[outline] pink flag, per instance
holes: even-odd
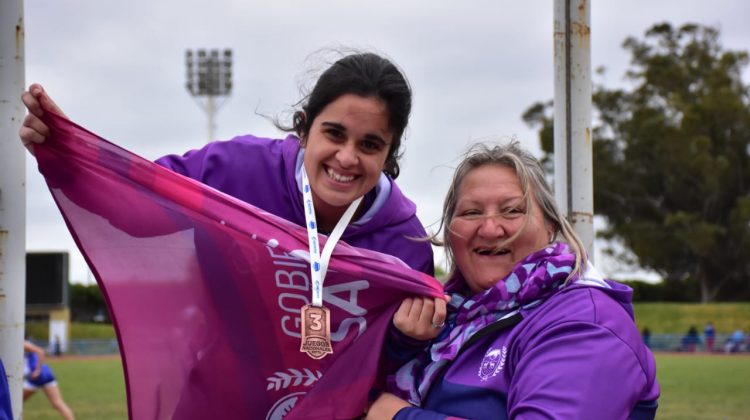
[[[46,143],[34,147],[39,166],[73,236],[104,293],[116,329],[124,365],[130,417],[136,419],[246,418],[259,419],[304,418],[317,419],[354,418],[361,414],[367,405],[368,391],[381,380],[381,347],[393,312],[403,298],[413,295],[442,296],[442,286],[428,275],[412,270],[395,258],[339,243],[334,251],[325,282],[324,303],[331,311],[334,354],[317,361],[300,352],[300,308],[311,300],[306,233],[303,228],[141,158],[48,111],[45,121],[53,130]]]

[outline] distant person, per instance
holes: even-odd
[[[695,326],[690,326],[688,331],[685,336],[683,336],[681,343],[681,350],[688,352],[694,352],[697,346],[700,342],[700,338],[698,334],[697,330]]]
[[[733,333],[729,338],[726,343],[724,349],[726,354],[732,353],[739,352],[744,350],[745,341],[745,337],[744,332],[740,329],[736,329]]]
[[[12,412],[11,408],[9,387],[7,382],[7,378],[2,361],[0,359],[0,420],[12,420]]]
[[[58,357],[62,355],[62,349],[61,340],[59,335],[55,335],[55,337],[53,343],[53,354]]]
[[[25,362],[24,371],[23,400],[25,401],[33,395],[38,389],[42,389],[50,403],[66,420],[74,420],[74,416],[72,411],[63,399],[55,377],[49,366],[43,363],[45,354],[43,349],[26,340],[24,343],[24,358]]]
[[[709,353],[714,351],[715,329],[711,321],[709,321],[706,325],[704,329],[704,335],[706,350]]]
[[[645,345],[650,348],[650,343],[651,333],[648,327],[644,327],[642,331],[642,338]]]

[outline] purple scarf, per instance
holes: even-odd
[[[486,326],[517,311],[521,307],[535,305],[546,299],[569,283],[565,283],[575,264],[575,256],[566,244],[557,242],[529,255],[516,265],[508,275],[489,289],[475,295],[469,300],[457,293],[453,293],[449,308],[447,327],[432,344],[429,350],[401,367],[390,379],[390,390],[415,405],[419,406],[439,374],[458,354],[462,346],[472,335]],[[446,287],[446,291],[455,291],[466,284],[460,273],[456,273]]]

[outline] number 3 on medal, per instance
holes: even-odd
[[[317,331],[322,329],[322,325],[321,320],[322,316],[321,315],[316,313],[313,313],[309,315],[312,322],[311,321],[310,329],[315,330]]]

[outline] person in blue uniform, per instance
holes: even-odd
[[[43,363],[45,353],[43,349],[27,340],[24,343],[24,375],[23,400],[25,401],[33,395],[37,390],[42,389],[50,403],[66,420],[74,420],[74,415],[71,409],[64,401],[55,377],[49,366]]]

